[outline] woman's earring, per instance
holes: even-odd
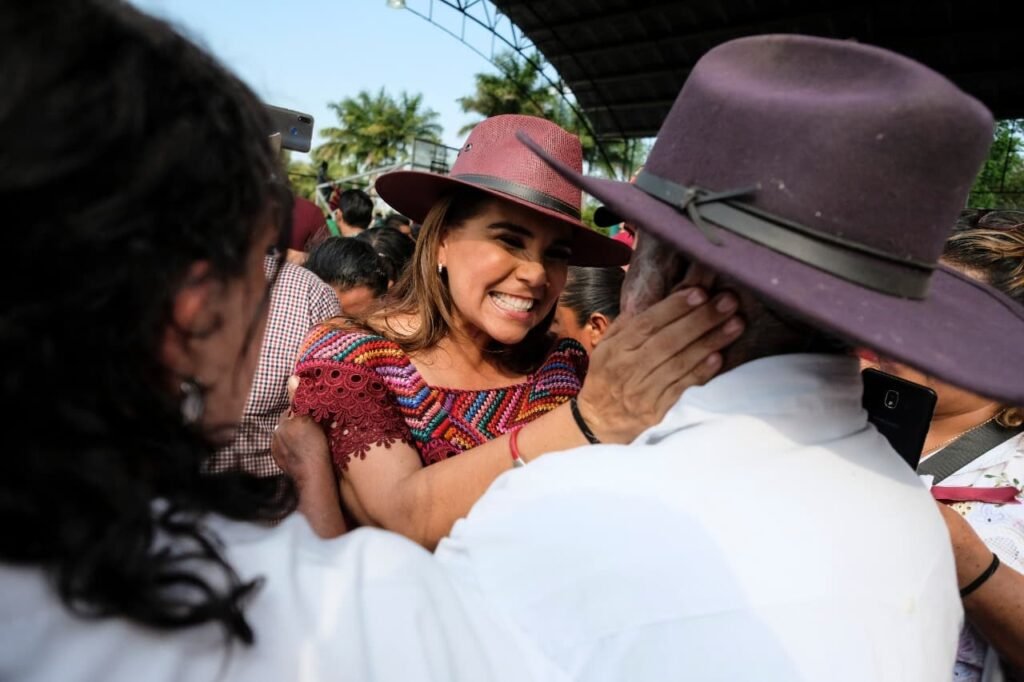
[[[437,267],[437,271],[439,276],[443,276],[444,274],[445,267],[444,265],[439,263]]]
[[[181,383],[180,388],[182,395],[180,406],[181,415],[186,425],[193,425],[199,422],[202,417],[205,410],[205,402],[201,388],[195,380],[190,378]]]

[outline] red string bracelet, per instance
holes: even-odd
[[[518,435],[523,426],[517,426],[510,431],[509,444],[510,453],[513,461],[513,468],[519,468],[525,466],[526,463],[521,456],[518,447]]]

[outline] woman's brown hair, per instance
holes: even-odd
[[[978,278],[1012,298],[1018,303],[1024,305],[1024,222],[991,222],[1008,211],[983,211],[981,221],[977,220],[976,211],[965,211],[953,235],[946,244],[942,258],[945,262]],[[1004,427],[1017,427],[1024,423],[1024,407],[1005,406],[996,419]],[[1014,212],[1019,220],[1024,219],[1024,213]]]
[[[378,306],[357,321],[373,332],[395,342],[408,354],[435,347],[455,329],[454,306],[445,276],[438,268],[437,254],[442,240],[449,230],[456,229],[466,221],[482,213],[488,203],[497,199],[487,194],[468,187],[442,196],[432,207],[423,222],[412,259],[405,271]],[[508,347],[493,341],[488,351],[500,366],[515,373],[526,374],[533,372],[540,366],[553,345],[549,330],[556,311],[553,307],[551,312],[516,345]],[[418,321],[411,329],[397,329],[391,319],[400,315],[413,317]],[[350,326],[351,322],[341,320],[335,324]]]

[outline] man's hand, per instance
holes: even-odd
[[[743,322],[735,315],[738,306],[735,296],[726,292],[709,300],[702,289],[691,287],[671,294],[638,314],[616,320],[594,351],[586,379],[578,397],[580,412],[598,439],[608,443],[628,443],[644,430],[660,421],[686,388],[705,383],[721,368],[722,358],[718,351],[735,341],[743,329]]]

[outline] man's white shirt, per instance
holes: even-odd
[[[575,679],[598,680],[950,680],[962,614],[948,535],[929,493],[881,435],[865,421],[857,361],[838,357],[791,354],[750,362],[686,393],[662,421],[629,446],[600,446],[547,456],[500,478],[435,553],[455,583],[469,589],[513,630],[529,635],[557,667]]]

